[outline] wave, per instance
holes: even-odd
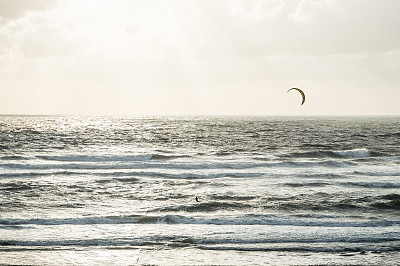
[[[135,162],[139,161],[140,162],[153,160],[158,161],[170,160],[184,158],[189,158],[192,156],[186,155],[174,155],[152,154],[139,154],[135,155],[45,155],[35,156],[39,159],[52,161],[69,162]]]
[[[309,143],[305,143],[301,145],[302,147],[311,148],[318,148],[329,149],[333,147],[333,145],[331,144],[321,144]]]
[[[318,173],[314,174],[299,174],[296,176],[303,178],[320,179],[340,179],[347,178],[347,176],[342,174],[324,173]]]
[[[94,169],[150,169],[148,168],[157,169],[185,169],[189,170],[210,169],[247,169],[261,167],[266,167],[283,166],[278,163],[264,164],[256,164],[249,162],[243,162],[239,161],[233,162],[194,162],[190,161],[176,162],[167,162],[169,163],[162,162],[144,161],[140,162],[136,161],[135,162],[105,161],[102,162],[98,161],[84,161],[80,162],[74,162],[70,163],[66,162],[52,163],[40,163],[35,162],[29,163],[6,163],[0,164],[0,167],[11,169],[29,169],[36,170],[59,169],[85,169],[89,170]]]
[[[346,186],[354,186],[368,188],[400,188],[400,183],[384,182],[344,182],[340,184]]]
[[[232,172],[210,173],[189,173],[191,172],[175,173],[158,172],[150,171],[86,171],[50,171],[46,172],[20,172],[0,173],[0,178],[28,178],[33,177],[56,176],[88,176],[111,177],[121,177],[125,176],[130,177],[147,177],[160,178],[183,179],[203,179],[226,178],[241,178],[260,177],[264,175],[263,173],[259,172]]]
[[[399,194],[391,193],[393,194],[388,194],[377,197],[376,201],[370,205],[378,209],[399,210],[400,210],[400,194]]]
[[[381,202],[373,203],[372,206],[379,209],[397,210],[400,210],[400,200],[391,200],[393,201],[385,202]]]
[[[394,133],[380,134],[375,137],[378,137],[382,138],[395,137],[400,137],[400,132],[396,132]]]
[[[11,146],[0,145],[0,150],[4,151],[5,150],[11,149]]]
[[[321,187],[325,186],[330,185],[329,183],[325,182],[305,182],[301,183],[286,183],[282,184],[285,186],[292,187]]]
[[[287,167],[296,167],[300,168],[307,167],[320,167],[337,168],[353,166],[358,165],[355,163],[347,161],[331,160],[323,160],[321,161],[289,161],[283,164],[282,165],[282,166]]]
[[[311,252],[315,254],[338,254],[341,256],[358,256],[370,253],[384,254],[390,252],[400,252],[399,241],[381,238],[374,238],[370,239],[360,238],[354,240],[354,242],[349,242],[344,239],[340,239],[335,242],[329,241],[298,241],[294,240],[288,241],[282,241],[276,240],[254,243],[250,243],[243,241],[232,243],[205,243],[200,239],[188,237],[162,238],[163,237],[146,237],[141,238],[123,238],[74,240],[20,241],[0,241],[0,251],[36,252],[53,251],[56,246],[58,251],[67,250],[71,250],[70,247],[83,247],[87,248],[94,247],[104,247],[126,251],[133,250],[140,248],[158,248],[162,246],[169,249],[180,248],[194,248],[202,250],[246,252],[247,255],[251,255],[247,252],[280,252],[290,256],[291,252],[295,253],[308,254]],[[173,264],[176,263],[175,259],[167,260]],[[376,263],[383,262],[377,258]],[[384,245],[391,242],[393,245]],[[228,264],[232,264],[231,259]],[[393,265],[397,265],[393,260]],[[224,260],[224,264],[228,261]]]
[[[123,176],[152,177],[169,178],[194,179],[221,178],[225,177],[242,178],[260,177],[268,175],[271,176],[270,169],[293,169],[316,168],[322,167],[327,168],[347,168],[355,165],[350,162],[343,162],[331,160],[326,161],[310,162],[280,162],[256,164],[243,162],[200,162],[152,163],[148,162],[144,163],[115,163],[111,162],[97,163],[76,163],[44,164],[14,163],[0,164],[0,168],[4,168],[8,170],[0,173],[0,177],[7,178],[22,178],[42,176],[70,176],[74,175],[79,176],[105,176],[114,177]],[[341,174],[334,174],[330,173],[324,174],[296,174],[297,177],[312,178],[344,178],[348,175],[367,176],[380,176],[395,177],[400,176],[399,171],[363,171],[358,170]],[[362,182],[359,186],[363,186]]]
[[[381,196],[382,199],[389,200],[400,200],[400,194],[396,194],[392,193],[394,194],[389,194]]]
[[[162,246],[170,248],[189,247],[207,250],[223,250],[267,252],[273,251],[284,252],[292,252],[335,253],[340,252],[342,256],[354,254],[364,254],[368,252],[378,253],[396,251],[400,251],[399,244],[399,239],[395,237],[388,238],[384,236],[378,236],[364,237],[360,236],[346,237],[321,237],[312,239],[295,237],[269,238],[268,237],[254,240],[235,237],[226,238],[225,237],[210,239],[199,238],[195,236],[167,236],[163,235],[153,236],[131,237],[88,238],[84,239],[52,240],[26,240],[20,241],[16,240],[0,241],[0,251],[34,251],[54,250],[56,246],[58,251],[72,246],[89,247],[93,246],[98,247],[104,246],[111,247],[120,250],[125,250],[136,249],[139,247],[158,247]]]
[[[302,252],[325,253],[345,253],[347,254],[352,253],[357,253],[364,254],[367,252],[375,252],[377,253],[395,251],[400,251],[400,248],[396,247],[369,247],[364,244],[372,242],[372,243],[387,242],[383,239],[372,239],[368,241],[368,239],[361,239],[357,241],[359,242],[360,246],[352,247],[338,247],[337,245],[328,247],[316,247],[315,244],[320,243],[328,243],[319,241],[311,242],[312,241],[306,242],[310,245],[304,245],[304,242],[298,242],[294,241],[292,242],[297,243],[296,247],[280,247],[282,246],[265,247],[261,246],[261,247],[252,245],[248,246],[242,244],[234,245],[203,245],[198,248],[206,250],[226,251],[263,252]],[[336,241],[339,242],[346,242],[344,241]],[[301,243],[303,245],[297,245]]]
[[[19,191],[30,190],[36,187],[30,184],[26,184],[19,182],[16,183],[2,183],[2,186],[0,187],[0,191]],[[1,207],[1,203],[0,205]]]
[[[279,157],[297,158],[321,158],[334,157],[332,152],[324,151],[307,151],[305,152],[293,152],[288,154],[284,154]],[[337,155],[336,157],[338,157]]]
[[[398,210],[400,207],[400,201],[397,194],[390,194],[382,196],[366,196],[350,199],[345,199],[341,198],[335,199],[331,194],[323,193],[317,193],[300,199],[296,196],[290,197],[269,197],[263,198],[263,202],[267,202],[265,205],[257,206],[265,211],[297,212],[301,210],[305,212],[309,212],[311,211],[317,213],[325,212],[336,213],[346,213],[350,214],[359,213],[368,213],[372,212],[377,213],[379,212],[386,213],[390,210]],[[331,197],[333,198],[327,201],[327,196]],[[309,185],[303,185],[306,187]]]
[[[36,156],[38,159],[54,161],[69,162],[102,162],[106,161],[110,162],[114,161],[147,161],[151,159],[152,155],[150,154],[142,154],[140,155],[127,155],[123,156],[119,155],[42,155]]]
[[[389,177],[393,177],[400,176],[400,172],[396,171],[385,172],[379,171],[353,171],[352,174],[357,175],[367,176],[380,177],[388,176]]]
[[[80,174],[80,173],[76,172],[72,171],[55,171],[51,172],[33,172],[7,173],[0,173],[0,177],[3,178],[27,178],[34,177],[53,176],[68,176]],[[88,174],[86,173],[81,173],[82,174]]]
[[[6,160],[4,161],[13,160],[26,160],[30,159],[30,158],[22,156],[16,155],[6,155],[8,156],[4,156],[0,157],[0,160]]]
[[[152,154],[150,159],[153,160],[170,160],[184,158],[189,158],[192,156],[186,155],[168,155],[156,154]]]
[[[109,161],[106,160],[102,161],[95,161],[93,157],[87,158],[87,161],[68,161],[64,156],[65,162],[49,163],[34,161],[23,163],[18,163],[14,162],[10,163],[0,163],[0,168],[16,170],[63,170],[67,171],[72,170],[138,170],[148,169],[175,170],[243,170],[253,169],[258,170],[262,169],[285,168],[312,168],[316,167],[339,168],[358,165],[356,163],[347,161],[332,160],[312,161],[279,161],[260,163],[241,161],[232,161],[228,162],[214,161],[205,161],[201,162],[191,161],[184,161],[162,162],[158,160],[156,161],[117,161],[117,159]]]
[[[185,205],[169,206],[161,208],[154,209],[153,211],[158,212],[174,212],[178,211],[193,212],[212,212],[220,210],[238,210],[249,209],[253,207],[253,206],[254,205],[235,202],[231,203],[232,202],[223,202],[214,201],[210,202],[202,202],[198,204],[192,205]]]
[[[211,195],[210,198],[214,200],[221,200],[238,201],[247,201],[259,198],[255,196],[242,196],[220,195]]]
[[[167,214],[168,215],[142,215],[114,216],[74,218],[34,219],[0,219],[0,228],[6,228],[12,226],[39,225],[63,225],[114,224],[197,224],[230,225],[269,225],[292,226],[339,227],[383,227],[396,226],[400,225],[400,220],[342,220],[323,216],[301,217],[297,215],[293,216],[281,216],[265,214],[250,214],[239,216],[202,217],[197,217]]]
[[[365,148],[360,148],[362,149],[345,150],[341,151],[332,151],[333,153],[345,158],[365,158],[370,156],[371,155],[369,151]]]
[[[364,148],[357,148],[359,149],[343,150],[324,150],[314,151],[298,152],[294,152],[287,154],[281,156],[286,156],[296,158],[367,158],[373,155],[377,155],[377,153],[371,153],[368,149]]]

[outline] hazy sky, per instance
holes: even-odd
[[[111,114],[144,115],[169,114],[192,115],[334,115],[353,114],[400,115],[400,0],[394,0],[150,0],[0,0],[0,114]],[[296,91],[286,92],[290,87],[301,87],[308,97],[302,107],[300,95]]]

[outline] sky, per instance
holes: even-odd
[[[400,15],[400,1],[394,0],[139,0],[0,0],[0,114],[49,114],[118,115],[400,115]],[[296,91],[286,92],[293,87],[302,88],[306,95],[306,102],[301,106],[301,95]]]

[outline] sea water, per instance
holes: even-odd
[[[69,116],[0,116],[0,264],[61,265],[69,264],[100,265],[138,265],[145,264],[166,265],[195,264],[232,265],[373,264],[394,265],[400,261],[400,117],[91,117]]]

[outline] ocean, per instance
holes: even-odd
[[[128,117],[90,116],[30,116],[2,115],[0,119],[0,264],[11,265],[290,265],[398,265],[400,261],[400,117]]]

